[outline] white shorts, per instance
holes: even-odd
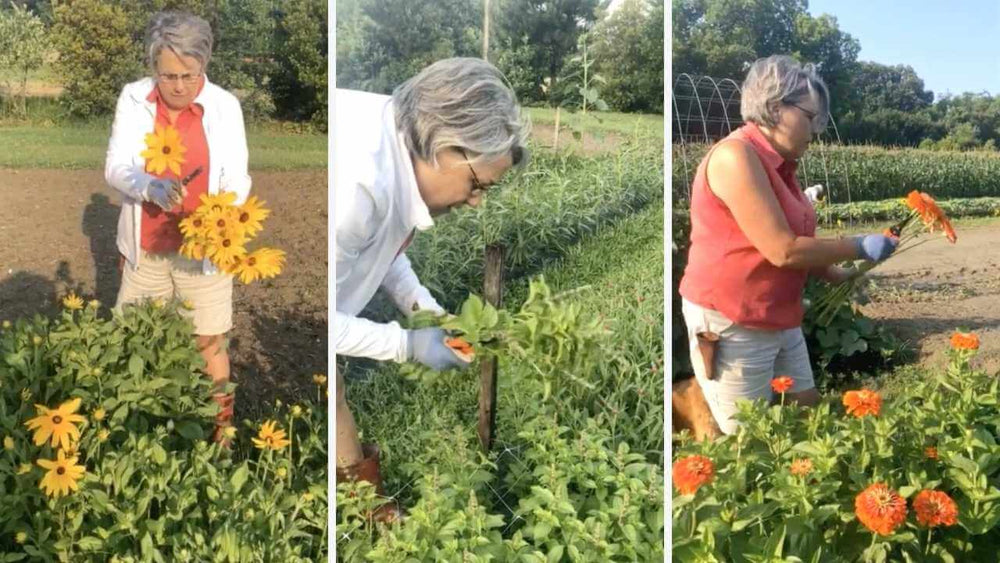
[[[705,308],[682,298],[682,311],[687,328],[692,366],[713,415],[723,432],[730,435],[737,430],[737,423],[732,417],[737,411],[736,400],[771,399],[775,396],[769,384],[774,377],[790,376],[794,383],[789,393],[798,393],[816,387],[802,328],[783,330],[757,330],[738,325],[717,311]],[[708,380],[698,343],[697,333],[714,332],[719,338],[714,356],[714,379]]]
[[[221,272],[213,275],[205,275],[202,270],[202,261],[190,260],[177,254],[165,255],[152,255],[142,251],[138,270],[126,264],[122,273],[122,282],[117,298],[116,309],[120,309],[122,305],[148,298],[169,300],[175,297],[183,301],[190,301],[193,307],[190,311],[182,308],[181,313],[193,320],[196,335],[211,336],[224,334],[232,328],[233,276]]]

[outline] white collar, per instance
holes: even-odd
[[[409,220],[417,230],[428,230],[434,225],[434,221],[426,204],[421,196],[415,175],[413,161],[404,141],[403,133],[396,131],[396,148],[401,157],[398,161],[403,163],[404,172],[403,176],[407,185],[403,186],[402,193],[408,196],[410,213]],[[394,119],[391,125],[395,131]]]

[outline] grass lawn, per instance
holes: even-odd
[[[560,114],[560,127],[568,126],[592,134],[637,135],[641,138],[656,138],[662,140],[664,136],[664,120],[662,114],[639,114],[590,111],[585,115],[578,111],[574,113],[564,110]],[[555,125],[555,109],[542,107],[531,107],[525,109],[534,125]]]
[[[103,168],[110,131],[110,121],[50,125],[42,124],[12,125],[0,127],[0,145],[6,149],[0,152],[0,167],[15,168],[98,169]],[[285,131],[276,126],[248,126],[247,133],[250,155],[250,170],[290,170],[316,168],[325,168],[327,164],[327,135],[320,133],[299,133]]]

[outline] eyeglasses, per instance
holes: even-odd
[[[182,74],[166,73],[158,74],[158,80],[161,82],[166,82],[170,83],[175,82],[178,80],[185,84],[193,84],[199,80],[201,76],[201,72],[193,74],[189,73]]]
[[[467,164],[472,174],[473,188],[471,191],[471,197],[477,197],[483,195],[487,191],[480,182],[476,173],[470,162],[467,162]],[[466,161],[470,161],[464,149],[459,148],[458,150]]]
[[[797,104],[786,102],[787,105],[797,108],[799,110],[810,120],[812,132],[816,134],[822,133],[822,132],[826,127],[826,116],[816,112],[807,109]]]

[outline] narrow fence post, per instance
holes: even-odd
[[[491,449],[495,434],[496,403],[498,368],[498,359],[494,357],[481,362],[478,432],[481,446],[486,453]],[[505,249],[502,245],[488,245],[485,252],[484,269],[484,300],[499,309],[502,303],[503,279],[503,265]]]

